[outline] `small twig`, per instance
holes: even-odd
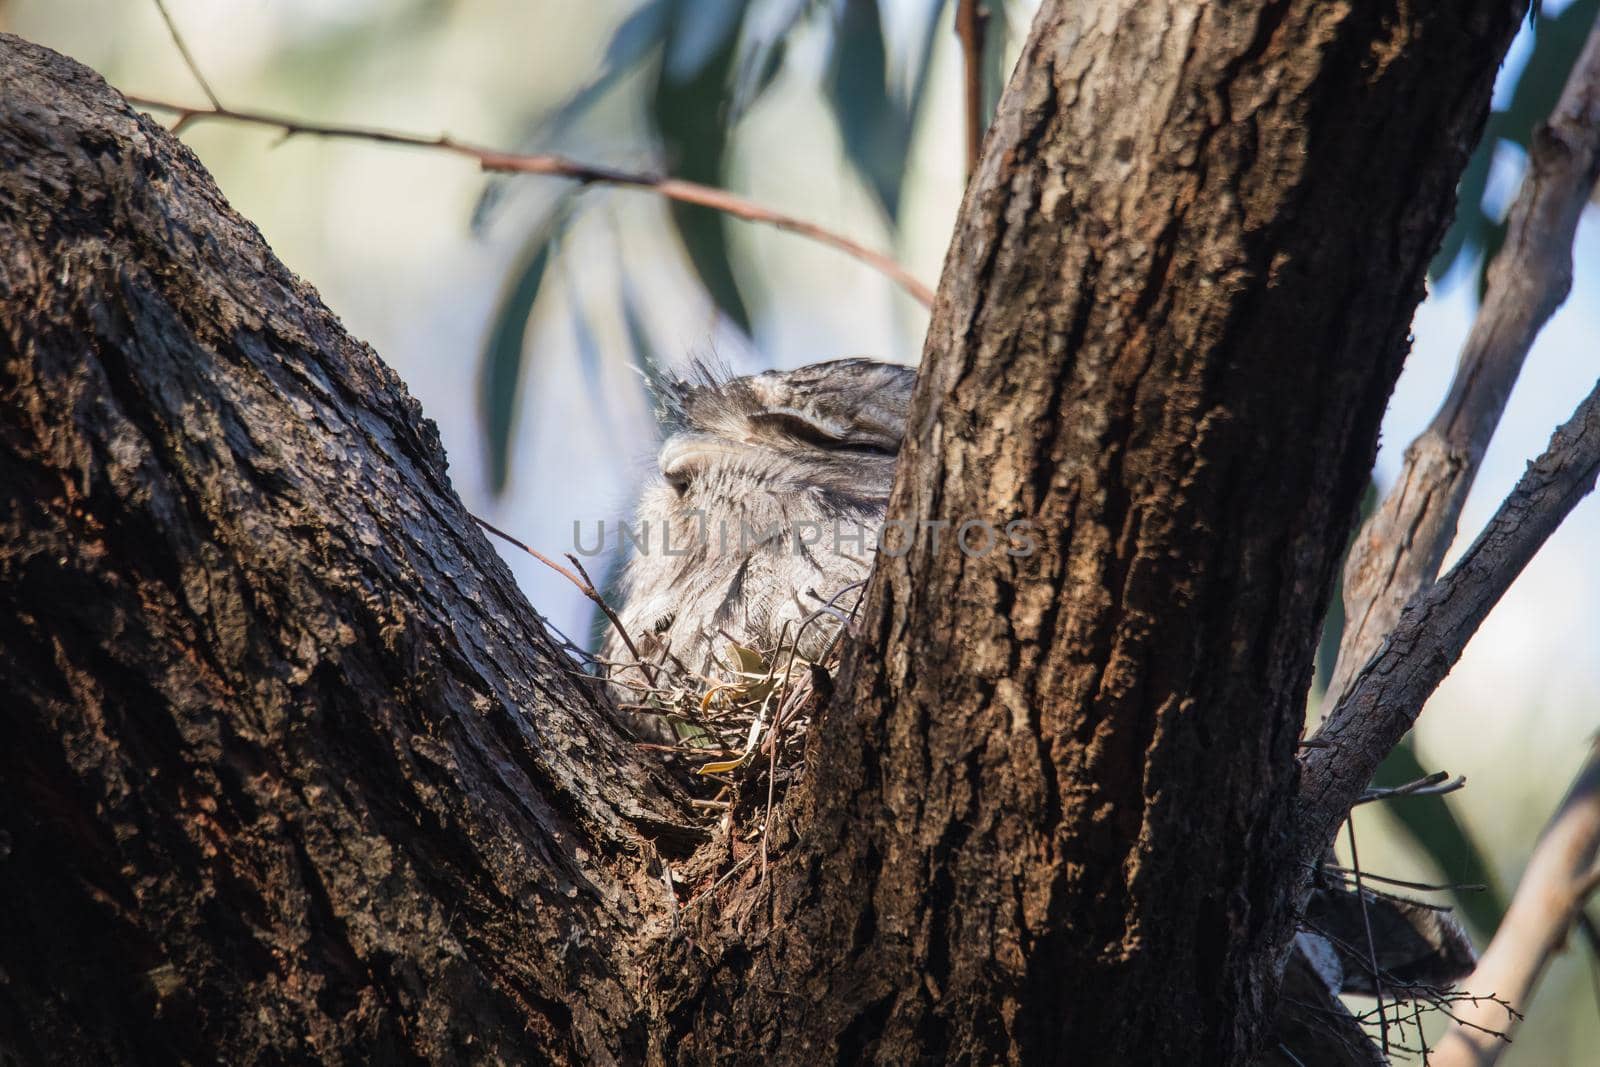
[[[652,688],[657,682],[653,667],[641,657],[629,634],[616,614],[596,588],[574,556],[567,554],[567,558],[577,567],[578,573],[574,573],[537,550],[479,517],[474,515],[474,520],[487,531],[527,553],[564,577],[576,587],[603,612],[618,633],[638,667],[643,671]]]
[[[750,222],[760,223],[813,240],[845,253],[884,274],[925,307],[932,306],[934,292],[893,259],[832,230],[764,206],[725,190],[695,182],[589,164],[551,153],[528,154],[504,152],[481,147],[443,135],[433,137],[366,127],[330,125],[257,112],[216,106],[197,108],[150,98],[124,94],[129,103],[177,114],[177,127],[206,118],[278,129],[287,137],[301,135],[357,140],[440,151],[476,161],[483,171],[563,177],[584,184],[606,184],[647,190],[671,200],[701,206]]]
[[[1277,1047],[1280,1053],[1291,1063],[1291,1067],[1306,1067],[1303,1061],[1296,1056],[1294,1054],[1286,1044],[1279,1043]]]
[[[220,113],[225,110],[218,96],[202,72],[166,6],[165,0],[153,0],[165,24],[174,43],[191,75],[199,86],[211,105],[212,109]]]
[[[1360,875],[1366,880],[1420,891],[1441,892],[1484,891],[1487,887],[1481,884],[1459,883],[1434,884],[1411,881],[1365,872]],[[1329,864],[1323,866],[1324,870],[1343,875],[1355,875],[1353,870]],[[1412,901],[1422,906],[1435,907],[1422,902]],[[1450,910],[1441,906],[1437,910]]]
[[[1594,742],[1567,795],[1543,832],[1497,932],[1473,973],[1462,984],[1465,989],[1493,989],[1504,1000],[1507,1019],[1504,1035],[1488,1029],[1488,1022],[1500,1022],[1495,1009],[1475,1005],[1463,1011],[1435,1049],[1435,1067],[1483,1067],[1494,1062],[1509,1041],[1509,1036],[1550,960],[1564,947],[1569,933],[1582,916],[1584,904],[1600,882],[1596,859],[1600,852],[1600,742]]]
[[[597,587],[588,573],[576,556],[572,553],[564,553],[565,558],[573,565],[581,579],[588,595],[615,624],[626,640],[626,635],[616,617],[600,595]]]
[[[734,877],[755,858],[756,853],[753,849],[742,859],[738,861],[708,889],[694,897],[688,902],[691,906],[703,898],[709,898]]]
[[[983,61],[989,13],[981,0],[959,0],[955,15],[955,30],[961,42],[964,66],[964,94],[967,158],[967,172],[969,176],[976,170],[986,123],[983,107]]]
[[[1384,1011],[1383,986],[1371,924],[1362,882],[1362,877],[1352,814],[1346,821],[1346,825],[1357,900],[1360,906],[1373,984],[1373,992],[1380,1023],[1381,1049],[1386,1059],[1390,1051],[1387,1016]]]
[[[646,751],[681,754],[683,750],[681,746],[639,741],[634,743],[635,748]],[[725,754],[730,755],[736,754],[733,750],[727,750]],[[708,754],[716,754],[717,750],[707,750]]]
[[[1466,781],[1464,776],[1458,776],[1454,779],[1447,781],[1448,773],[1441,771],[1396,787],[1372,787],[1363,792],[1355,803],[1360,804],[1383,800],[1407,797],[1442,796],[1464,788]]]

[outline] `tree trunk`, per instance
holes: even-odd
[[[85,68],[8,36],[0,44],[0,682],[7,703],[0,754],[0,804],[11,853],[0,869],[1,1028],[24,1062],[254,1062],[274,1050],[287,1058],[597,1059],[626,1042],[640,1012],[634,960],[663,907],[649,842],[672,851],[692,842],[678,798],[622,741],[595,696],[572,679],[503,565],[450,488],[436,431],[394,375],[273,257],[254,228],[231,210],[192,154]]]
[[[811,736],[808,785],[771,824],[774,853],[680,910],[669,873],[715,860],[674,785],[630,749],[599,698],[576,681],[449,487],[437,436],[401,385],[231,211],[190,153],[81,67],[10,37],[0,38],[0,675],[8,703],[0,766],[9,858],[0,864],[0,1035],[24,1060],[419,1060],[1241,1063],[1259,1050],[1294,919],[1293,758],[1316,633],[1421,285],[1520,4],[1147,3],[1044,4],[988,139],[948,258],[891,515],[952,525],[882,560],[837,700]],[[962,553],[956,529],[965,520],[1028,522],[1031,555]]]

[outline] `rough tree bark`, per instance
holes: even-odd
[[[257,231],[232,211],[191,153],[84,68],[12,37],[0,37],[0,687],[5,703],[0,808],[11,855],[0,867],[0,1028],[24,1062],[255,1062],[275,1050],[285,1057],[585,1058],[625,1044],[639,1005],[633,961],[661,908],[648,842],[686,843],[677,799],[625,745],[594,697],[573,681],[510,577],[450,488],[436,432],[396,377],[270,254]]]
[[[10,37],[0,39],[0,675],[6,697],[0,785],[11,856],[0,865],[3,1038],[27,1059],[243,1059],[620,1060],[1240,1062],[1258,1050],[1292,923],[1299,871],[1290,834],[1295,752],[1315,635],[1430,258],[1521,4],[1045,3],[987,142],[947,262],[892,514],[912,520],[1030,520],[1038,552],[976,559],[925,538],[880,569],[836,703],[812,735],[808,786],[776,829],[773,867],[680,911],[662,875],[699,843],[683,797],[627,746],[595,697],[577,685],[448,486],[437,438],[399,382],[271,254],[182,147],[81,67]]]

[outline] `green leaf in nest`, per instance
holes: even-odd
[[[737,666],[738,673],[748,677],[764,677],[770,673],[770,669],[764,657],[758,651],[730,642],[728,648],[733,661]]]

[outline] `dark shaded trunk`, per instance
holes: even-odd
[[[1029,521],[1037,552],[976,558],[925,539],[881,567],[838,701],[812,737],[809,786],[773,824],[774,856],[680,911],[662,866],[722,872],[681,796],[628,746],[597,697],[577,683],[450,489],[436,435],[403,388],[231,210],[189,153],[80,66],[0,36],[0,751],[0,795],[11,854],[0,866],[0,1036],[26,1060],[247,1059],[620,1060],[1230,1062],[1258,1047],[1293,919],[1293,752],[1317,627],[1428,262],[1520,7],[1478,2],[1446,10],[1303,3],[1200,5],[1173,1],[1110,9],[1046,2],[989,138],[947,264],[893,513],[911,519]]]
[[[569,1057],[615,1045],[639,1011],[631,961],[661,902],[647,843],[680,844],[676,798],[635,758],[592,696],[572,680],[513,581],[451,490],[435,429],[395,376],[272,256],[253,227],[230,210],[192,154],[86,70],[9,36],[0,40],[0,681],[5,697],[0,799],[11,855],[0,867],[4,1032],[25,1061],[249,1061],[274,1048],[289,1056]]]

